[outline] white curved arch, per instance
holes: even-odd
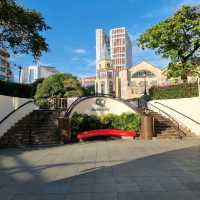
[[[110,113],[114,114],[119,115],[123,113],[133,113],[137,112],[135,111],[128,105],[122,101],[109,97],[89,97],[91,98],[84,99],[74,106],[69,115],[70,119],[72,117],[73,113],[77,112],[77,113],[93,115],[99,115],[97,116],[105,115]]]

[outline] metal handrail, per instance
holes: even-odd
[[[52,98],[48,98],[48,107],[51,109],[57,109],[59,110],[66,109],[68,105],[67,106],[68,102],[67,103],[68,98],[66,97],[62,98],[58,97],[50,97]]]
[[[186,115],[172,108],[171,108],[168,106],[159,102],[154,102],[161,105],[179,114],[189,119],[199,125],[200,125],[200,122],[199,122],[195,120],[190,117],[189,117]]]
[[[148,103],[149,105],[159,110],[159,112],[161,112],[168,116],[170,120],[172,120],[177,126],[176,127],[180,136],[181,136],[180,134],[180,130],[185,136],[186,135],[188,134],[186,133],[181,129],[180,129],[180,125],[178,121],[172,116],[166,112],[154,105],[150,103]],[[148,108],[149,111],[154,111],[152,110]]]
[[[69,115],[67,114],[70,113],[74,106],[80,102],[84,97],[78,97],[67,109],[67,111],[65,113],[65,117]]]
[[[7,119],[17,111],[21,109],[23,107],[30,103],[35,102],[32,100],[30,100],[26,102],[15,109],[8,114],[0,121],[0,125]]]

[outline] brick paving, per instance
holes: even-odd
[[[183,140],[168,140],[142,141],[138,140],[134,141],[119,140],[109,141],[100,141],[61,146],[41,148],[29,148],[24,150],[14,149],[0,149],[0,200],[99,200],[141,200],[146,199],[151,200],[189,200],[200,200],[200,139],[185,139]]]

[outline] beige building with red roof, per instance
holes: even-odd
[[[95,85],[96,77],[97,76],[90,76],[92,77],[88,77],[80,78],[81,86],[84,87],[94,86]]]

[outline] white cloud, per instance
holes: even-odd
[[[76,76],[80,78],[91,77],[91,76],[95,76],[97,75],[93,72],[84,72],[82,73],[76,73]]]
[[[95,67],[96,65],[96,60],[94,59],[86,59],[87,66],[90,67]]]
[[[73,52],[77,54],[86,54],[86,49],[80,48],[76,49],[74,49]]]
[[[39,62],[38,61],[38,65],[45,66],[53,66],[53,64],[51,63]]]

